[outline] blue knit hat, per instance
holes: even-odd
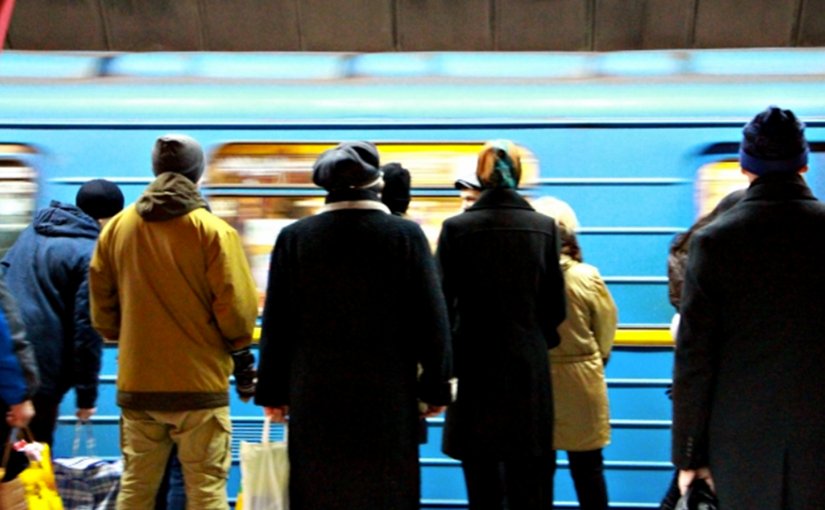
[[[742,140],[739,152],[740,164],[743,169],[760,176],[768,173],[783,172],[795,172],[807,165],[808,161],[809,147],[804,135],[804,124],[798,120],[791,110],[783,110],[775,106],[771,106],[756,116],[744,127]]]

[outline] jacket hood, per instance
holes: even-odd
[[[46,236],[59,237],[80,237],[96,239],[100,232],[100,226],[97,221],[89,216],[76,206],[56,201],[52,201],[49,206],[37,212],[33,222],[33,227],[36,233]]]
[[[164,221],[185,215],[194,210],[200,208],[209,209],[208,205],[199,192],[196,185],[182,174],[171,172],[166,172],[157,177],[147,188],[136,203],[136,209],[139,215],[146,221]]]

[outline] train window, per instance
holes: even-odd
[[[329,143],[249,143],[229,143],[220,147],[210,156],[202,188],[216,214],[231,224],[241,233],[245,249],[262,299],[269,267],[269,256],[278,233],[283,227],[300,218],[317,213],[324,205],[324,191],[314,185],[311,178],[313,163],[322,152],[337,145]],[[460,211],[460,200],[453,184],[457,178],[474,172],[477,155],[484,142],[462,143],[376,143],[382,162],[399,162],[411,172],[414,193],[407,216],[420,225],[434,247],[444,219]],[[527,185],[537,182],[539,164],[531,152],[523,148],[523,183]]]
[[[697,218],[711,212],[721,199],[731,192],[740,189],[746,188],[749,183],[747,178],[741,172],[741,168],[738,160],[725,160],[704,165],[699,169],[695,193],[697,209]]]
[[[15,241],[20,233],[32,220],[36,205],[35,201],[37,190],[35,171],[24,160],[23,156],[34,152],[30,147],[19,145],[0,144],[0,259]]]

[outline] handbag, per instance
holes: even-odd
[[[57,491],[51,459],[49,445],[45,443],[36,443],[28,428],[22,428],[22,435],[39,450],[39,459],[29,458],[29,466],[24,470],[12,481],[2,484],[2,505],[0,509],[5,510],[22,508],[28,510],[63,510],[62,502]],[[18,430],[14,429],[4,450],[3,461],[4,471],[13,440],[17,435]],[[20,506],[20,490],[22,486],[24,497],[24,506]]]
[[[18,476],[8,482],[0,482],[0,510],[28,510],[28,506],[26,502],[26,492],[22,482]],[[5,476],[10,456],[13,441],[10,436],[7,441],[3,451],[2,462],[0,466],[0,481]]]
[[[95,455],[96,445],[91,426],[78,421],[75,426],[75,432],[71,458],[61,458],[54,461],[56,484],[66,510],[114,510],[123,469],[121,460],[113,461],[107,461]],[[85,444],[86,456],[81,456],[81,444]]]
[[[287,441],[287,427],[284,425],[284,441],[269,442],[271,420],[267,417],[264,421],[261,444],[256,444],[241,440],[240,449],[241,483],[242,501],[241,510],[289,510],[289,463]]]
[[[677,502],[674,510],[718,510],[718,500],[704,479],[695,478],[685,493]]]

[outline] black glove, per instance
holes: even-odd
[[[249,348],[249,346],[231,353],[234,364],[234,369],[233,373],[235,380],[235,387],[238,394],[243,402],[249,401],[255,394],[257,372],[255,368],[255,359]]]

